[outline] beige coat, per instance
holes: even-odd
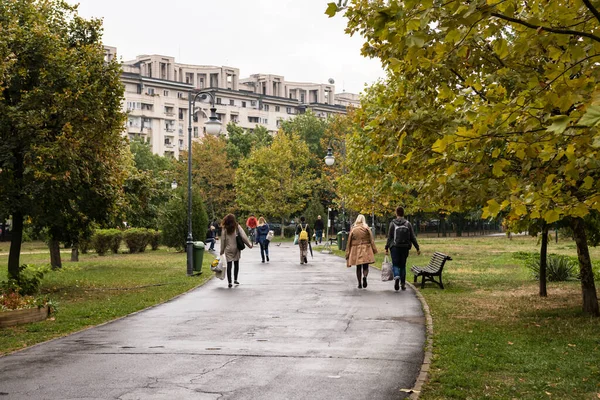
[[[353,265],[370,264],[375,262],[374,254],[378,252],[377,251],[371,231],[365,226],[358,226],[352,228],[349,234],[346,251],[347,268]]]
[[[237,249],[236,232],[228,235],[224,228],[221,239],[220,250],[220,255],[225,254],[226,258],[228,262],[233,261],[238,261],[241,257],[241,251]],[[252,245],[242,227],[238,223],[238,233],[248,248],[252,248]]]

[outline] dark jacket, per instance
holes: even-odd
[[[257,236],[256,241],[259,243],[264,244],[264,242],[270,229],[269,225],[267,224],[263,224],[265,225],[259,225],[257,228]]]
[[[394,246],[394,235],[396,226],[405,223],[409,229],[410,235],[410,241],[415,247],[418,252],[420,249],[412,226],[409,221],[402,217],[398,217],[393,220],[390,224],[388,229],[387,242],[385,247],[386,251],[390,248]],[[411,245],[409,242],[408,248],[410,249]]]
[[[311,234],[310,226],[306,223],[299,223],[296,228],[295,234],[297,234],[299,235],[302,230],[303,227],[305,227],[306,232],[307,230],[309,240],[310,242]]]
[[[317,231],[323,231],[324,229],[324,224],[322,219],[318,219],[315,221],[314,228]]]

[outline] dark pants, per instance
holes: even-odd
[[[212,251],[214,248],[216,240],[213,238],[206,238],[205,242],[206,244],[210,244],[210,246],[208,250]]]
[[[227,278],[229,283],[233,282],[232,281],[231,276],[231,270],[232,262],[234,265],[234,280],[236,281],[238,280],[239,266],[239,260],[237,261],[228,261],[227,264]]]
[[[259,242],[260,246],[261,257],[263,262],[265,261],[265,255],[268,259],[269,255],[268,247],[269,245],[269,241],[267,240],[263,240]]]
[[[394,277],[395,280],[400,279],[401,284],[404,285],[406,280],[406,263],[410,248],[399,248],[394,246],[390,248],[392,260]]]
[[[358,282],[360,285],[362,283],[361,279],[364,275],[365,279],[368,275],[369,268],[369,264],[364,264],[360,265],[356,265],[356,274]]]

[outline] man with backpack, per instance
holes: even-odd
[[[402,290],[405,290],[406,272],[406,262],[408,257],[409,251],[413,244],[417,250],[417,254],[420,255],[420,248],[417,241],[411,223],[404,218],[404,208],[400,206],[396,208],[396,218],[390,222],[385,249],[387,255],[390,249],[394,275],[394,287],[397,292],[401,286]]]

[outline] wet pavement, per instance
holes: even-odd
[[[308,264],[300,265],[297,247],[288,242],[277,246],[272,242],[270,263],[261,263],[258,246],[243,251],[238,285],[228,289],[226,280],[213,279],[201,287],[166,303],[109,323],[0,358],[0,399],[9,399],[353,399],[401,399],[409,395],[401,390],[413,387],[423,360],[425,337],[425,320],[420,303],[410,286],[406,291],[394,292],[392,282],[380,282],[380,272],[371,268],[368,289],[358,289],[354,267],[346,268],[344,259],[320,253],[318,246]]]

